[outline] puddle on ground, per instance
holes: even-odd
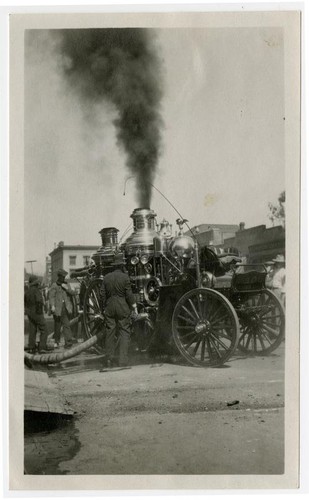
[[[62,362],[48,365],[48,375],[51,377],[55,377],[59,375],[63,376],[81,373],[88,371],[95,371],[99,370],[102,366],[104,356],[100,355],[87,355],[83,353],[79,355]]]
[[[87,372],[88,371],[97,371],[102,368],[105,355],[101,354],[100,355],[96,354],[81,353],[80,355],[61,362],[53,364],[49,364],[47,369],[49,377],[56,377],[60,375],[63,376]],[[152,365],[158,362],[162,364],[170,361],[169,356],[162,356],[159,358],[151,358],[150,356],[138,353],[130,355],[130,363],[132,366],[143,365]]]
[[[74,418],[70,416],[52,413],[48,413],[29,411],[24,411],[24,473],[30,475],[64,475],[69,472],[64,469],[60,469],[60,464],[73,458],[79,450],[81,445],[78,439],[78,431],[75,426]]]

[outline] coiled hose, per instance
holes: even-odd
[[[47,364],[58,363],[65,360],[75,356],[95,345],[99,338],[95,335],[84,342],[76,345],[71,348],[59,353],[54,352],[41,354],[32,354],[25,352],[24,355],[24,359],[27,365],[34,363],[41,364]]]
[[[58,363],[62,361],[66,360],[75,356],[95,345],[98,341],[98,336],[94,335],[82,343],[76,345],[71,347],[70,349],[66,349],[62,352],[53,352],[41,354],[31,354],[27,352],[24,352],[24,362],[28,367],[32,367],[32,364],[51,364]],[[80,317],[77,317],[70,321],[70,326],[76,323],[80,320]]]

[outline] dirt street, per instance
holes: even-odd
[[[135,364],[131,369],[99,372],[100,359],[90,355],[48,369],[52,383],[56,384],[76,413],[72,421],[56,425],[48,431],[27,433],[25,440],[25,465],[27,473],[35,474],[279,474],[284,472],[284,343],[269,357],[245,358],[237,354],[222,368],[204,369],[168,363],[155,363]]]

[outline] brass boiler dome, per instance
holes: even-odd
[[[179,235],[172,239],[169,245],[169,250],[170,254],[174,257],[183,258],[191,258],[194,254],[194,243],[193,239],[189,236],[183,235]]]
[[[127,239],[124,243],[122,247],[124,247],[126,255],[135,255],[139,251],[144,254],[154,254],[154,238],[157,237],[157,233],[155,230],[155,219],[156,215],[154,211],[150,209],[146,208],[136,208],[130,216],[133,220],[133,225],[134,231]]]

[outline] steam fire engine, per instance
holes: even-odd
[[[236,348],[249,355],[266,355],[278,347],[284,335],[284,308],[276,296],[265,287],[266,269],[262,264],[254,265],[244,264],[235,256],[219,257],[209,246],[200,247],[194,235],[184,234],[183,228],[187,221],[181,218],[177,219],[178,231],[173,236],[171,224],[165,220],[157,225],[155,212],[147,208],[136,208],[131,215],[133,222],[133,233],[123,242],[118,243],[118,229],[109,226],[101,230],[102,245],[93,256],[93,264],[73,276],[81,278],[81,294],[84,326],[87,338],[91,338],[104,330],[104,306],[101,293],[104,276],[114,269],[115,255],[120,252],[124,254],[126,265],[138,306],[139,314],[133,325],[133,337],[138,349],[142,351],[176,351],[190,364],[204,367],[221,365],[231,357]],[[101,352],[104,348],[104,339],[95,347]]]

